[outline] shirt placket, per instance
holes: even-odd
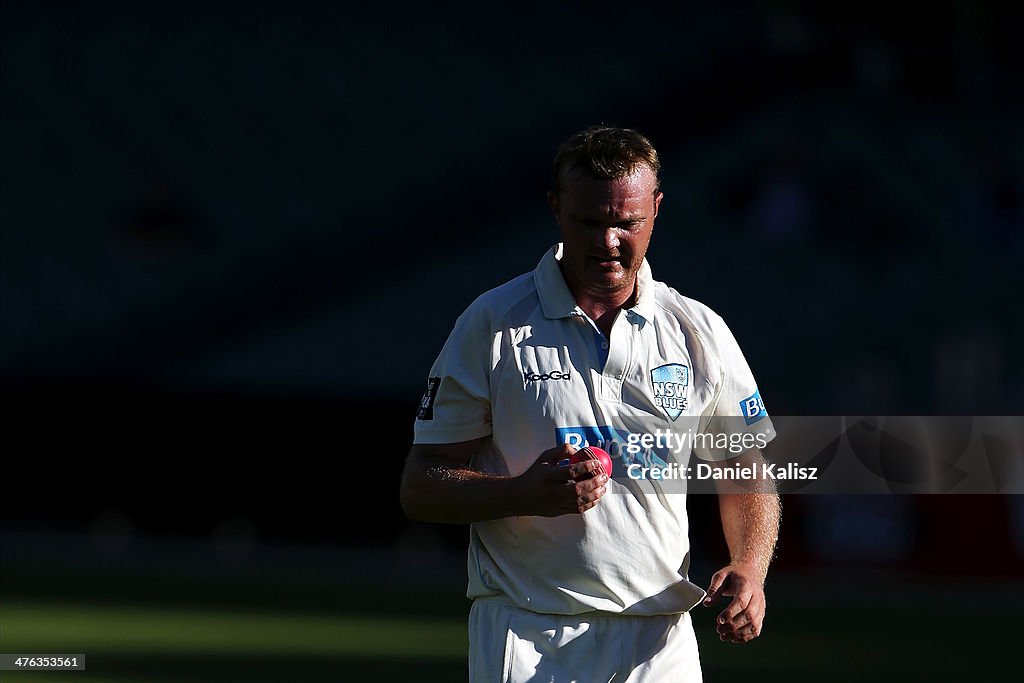
[[[622,399],[622,385],[628,369],[632,346],[632,326],[627,320],[626,311],[620,311],[616,317],[611,330],[610,340],[602,338],[601,343],[610,345],[607,351],[607,359],[601,377],[601,399],[620,403]]]

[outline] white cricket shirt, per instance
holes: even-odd
[[[691,448],[679,452],[627,449],[630,434],[652,433],[654,429],[678,430],[688,420],[704,431],[734,430],[737,418],[745,430],[775,436],[751,372],[733,336],[722,319],[709,308],[654,280],[646,259],[639,271],[637,305],[619,312],[608,340],[578,307],[560,271],[561,243],[548,250],[535,270],[479,296],[460,317],[433,366],[415,424],[415,444],[455,443],[490,436],[471,466],[495,474],[519,475],[535,462],[540,453],[562,443],[599,446],[610,453],[616,466],[605,496],[588,512],[550,518],[535,516],[512,517],[471,524],[468,597],[494,597],[537,612],[575,614],[594,610],[639,615],[689,611],[705,594],[687,579],[690,556],[685,494],[664,482],[631,480],[629,464],[686,466]],[[697,447],[696,454],[706,459],[722,459],[732,454],[724,449]]]

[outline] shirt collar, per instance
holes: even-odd
[[[534,279],[539,298],[546,318],[554,319],[572,316],[578,313],[577,304],[558,266],[563,254],[563,243],[558,243],[545,253],[534,272]],[[638,295],[636,304],[628,310],[638,315],[649,323],[654,320],[655,300],[654,282],[649,264],[645,257],[637,274]]]

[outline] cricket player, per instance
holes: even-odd
[[[591,127],[572,136],[556,152],[548,201],[560,231],[560,241],[544,251],[535,269],[478,297],[459,318],[431,370],[415,422],[415,438],[402,475],[401,502],[408,517],[423,522],[470,524],[467,596],[471,598],[469,671],[471,681],[701,681],[701,668],[689,610],[723,596],[732,597],[716,620],[720,639],[741,644],[760,636],[765,610],[764,583],[777,539],[780,511],[775,488],[719,492],[720,517],[732,560],[713,575],[706,591],[691,581],[686,497],[654,482],[637,482],[624,475],[634,458],[655,458],[654,453],[635,454],[622,447],[634,433],[689,418],[711,433],[737,429],[771,437],[774,433],[751,371],[726,323],[712,310],[654,279],[646,255],[662,200],[659,154],[645,137],[629,128]],[[583,445],[602,447],[614,456],[614,472],[609,478],[593,459],[568,465],[567,459]],[[675,455],[683,462],[692,455],[722,467],[727,455],[711,446]],[[744,462],[763,462],[759,449],[744,451]]]

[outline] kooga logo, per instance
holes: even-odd
[[[559,371],[558,369],[550,372],[542,374],[523,372],[524,379],[527,383],[531,382],[553,380],[563,380],[567,381],[571,379],[571,374]]]

